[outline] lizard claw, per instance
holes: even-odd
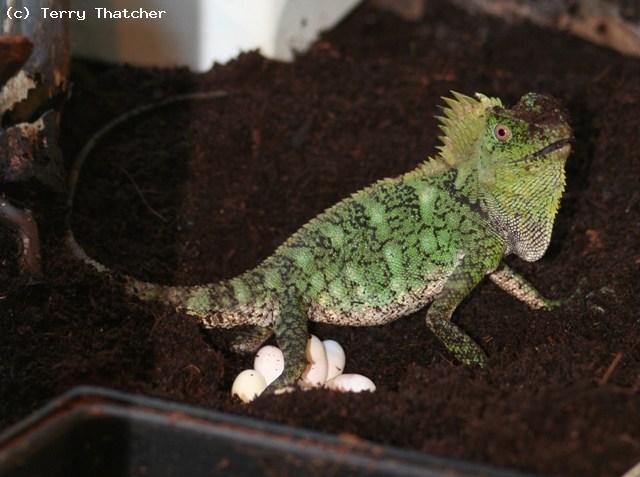
[[[568,297],[559,299],[547,299],[543,308],[547,310],[552,310],[557,308],[568,304],[575,301],[579,298],[585,296],[583,291],[585,288],[587,283],[587,279],[583,276],[579,281],[577,286],[573,292]]]

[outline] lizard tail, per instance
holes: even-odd
[[[230,327],[245,324],[236,316],[234,320],[218,316],[220,322],[215,323],[216,315],[224,315],[227,308],[235,302],[232,291],[227,283],[211,284],[199,286],[169,286],[145,282],[128,275],[121,275],[127,293],[145,301],[156,301],[172,305],[177,309],[181,309],[202,318],[203,322],[211,326],[223,326],[226,322]],[[71,227],[71,218],[75,194],[82,166],[98,142],[115,128],[135,117],[152,110],[181,101],[211,99],[227,96],[225,91],[213,91],[172,96],[159,102],[139,107],[129,111],[115,118],[100,129],[89,139],[76,158],[69,175],[69,195],[67,201],[67,209],[65,242],[72,255],[77,259],[92,267],[98,272],[114,276],[116,272],[89,256],[77,241]],[[219,303],[221,309],[214,310]]]
[[[181,286],[163,285],[139,280],[130,275],[117,273],[113,270],[89,256],[76,240],[70,228],[65,237],[66,245],[74,257],[102,273],[118,278],[122,283],[126,293],[143,301],[156,302],[171,306],[176,310],[198,318],[206,328],[230,328],[246,325],[255,325],[263,321],[263,317],[251,313],[249,308],[244,306],[251,298],[248,283],[241,277],[237,277],[228,281],[189,286]]]
[[[119,277],[124,282],[124,286],[127,293],[144,301],[158,301],[163,302],[177,306],[177,301],[180,295],[184,293],[188,287],[182,287],[162,285],[143,281],[122,273]],[[70,228],[66,231],[65,241],[67,246],[73,257],[94,268],[97,272],[114,276],[116,275],[115,271],[89,256],[76,240]]]

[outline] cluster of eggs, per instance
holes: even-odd
[[[307,366],[298,384],[302,389],[308,389],[322,387],[343,392],[375,391],[375,384],[367,377],[357,374],[343,374],[346,358],[344,351],[340,344],[333,340],[320,340],[312,334],[307,343],[306,352]],[[274,346],[264,346],[258,351],[254,360],[254,368],[242,371],[236,378],[232,386],[231,394],[238,397],[244,402],[249,402],[257,397],[274,381],[280,376],[284,368],[284,359],[282,351]]]

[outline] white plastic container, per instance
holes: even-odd
[[[101,0],[71,0],[71,9],[85,11],[85,20],[71,19],[73,53],[79,56],[108,61],[148,66],[187,66],[196,71],[207,71],[214,62],[224,63],[243,51],[258,49],[264,56],[289,62],[297,51],[302,52],[315,40],[320,32],[333,26],[358,4],[361,0]],[[158,12],[161,18],[132,19],[98,18],[98,7],[107,9],[111,13],[124,10],[133,11]]]

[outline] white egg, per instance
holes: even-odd
[[[330,380],[342,374],[345,367],[346,358],[344,350],[339,343],[333,340],[324,340],[323,343],[326,352],[328,365],[327,380]]]
[[[260,372],[253,369],[249,369],[241,372],[236,378],[233,383],[231,392],[232,396],[238,396],[243,402],[247,403],[253,400],[263,392],[267,386],[265,379]]]
[[[257,353],[254,360],[254,369],[261,373],[265,379],[268,386],[282,374],[284,367],[284,359],[282,351],[278,348],[274,346],[263,346]]]
[[[326,383],[324,386],[332,390],[343,392],[356,392],[368,391],[372,392],[376,390],[376,387],[372,380],[365,376],[357,374],[342,374],[331,380]]]
[[[311,336],[307,343],[306,352],[306,357],[308,364],[303,374],[299,383],[302,388],[319,387],[325,383],[327,378],[327,355],[323,344],[316,336],[312,335]]]

